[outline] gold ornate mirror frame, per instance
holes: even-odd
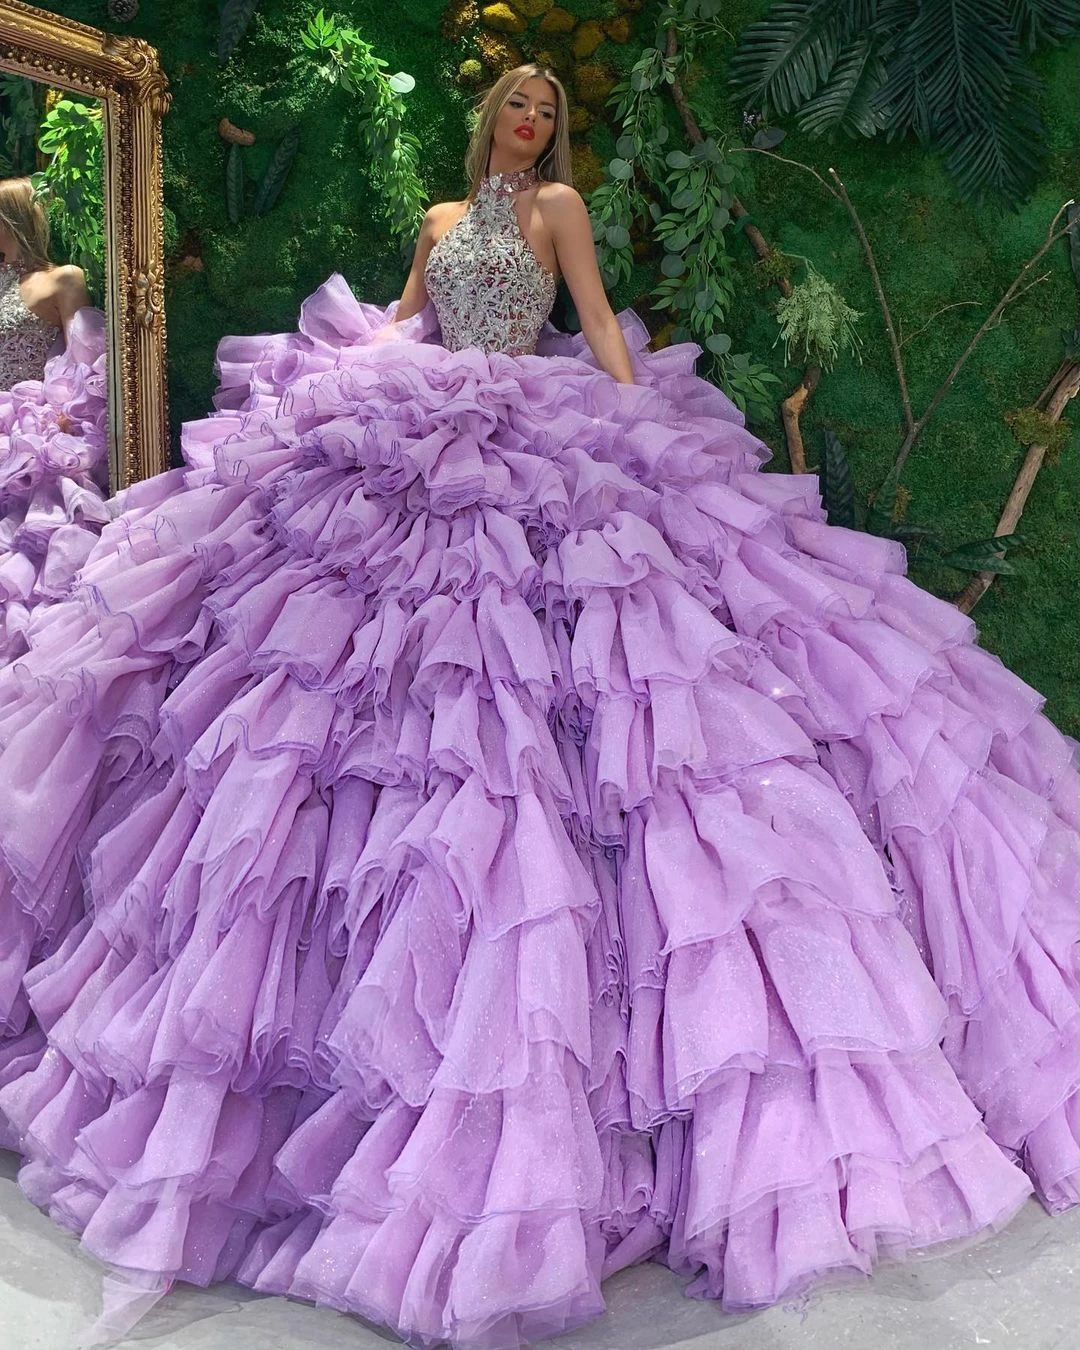
[[[15,0],[0,0],[0,68],[64,89],[97,96],[103,104],[105,174],[106,296],[109,342],[110,485],[115,490],[168,468],[169,438],[165,356],[164,267],[161,146],[161,119],[172,101],[156,50],[141,39],[107,33]]]

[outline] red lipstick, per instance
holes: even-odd
[[[524,139],[531,140],[535,138],[535,131],[529,124],[521,124],[515,130],[515,134]]]

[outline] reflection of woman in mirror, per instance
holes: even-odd
[[[1079,1199],[1072,746],[1039,714],[1039,697],[975,644],[971,620],[906,580],[899,544],[826,524],[815,478],[759,472],[768,453],[721,391],[694,374],[695,346],[649,352],[640,320],[612,314],[599,277],[586,206],[570,185],[566,95],[550,71],[526,66],[497,82],[480,113],[465,199],[431,209],[398,310],[362,305],[336,274],[302,305],[298,333],[225,339],[216,413],[184,428],[187,468],[130,488],[69,601],[43,611],[27,657],[0,672],[0,917],[11,1036],[36,1012],[41,1024],[0,1052],[0,1125],[28,1157],[25,1190],[117,1270],[108,1304],[112,1331],[174,1282],[229,1278],[377,1318],[419,1345],[516,1346],[599,1315],[606,1275],[653,1256],[735,1309],[775,1302],[826,1272],[867,1272],[878,1257],[995,1231],[1037,1190],[1051,1210]],[[556,335],[547,325],[560,272],[583,320],[583,336]]]
[[[61,331],[66,338],[77,311],[91,303],[82,269],[74,265],[56,266],[49,259],[49,227],[46,212],[34,195],[29,178],[0,179],[0,389],[5,389],[20,380],[42,377],[45,359]]]
[[[0,179],[0,545],[0,660],[24,651],[31,611],[41,603],[64,595],[108,514],[102,496],[107,484],[107,385],[104,314],[91,307],[82,269],[75,266],[55,266],[49,259],[49,221],[27,178]]]

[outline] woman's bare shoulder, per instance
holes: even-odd
[[[550,181],[544,180],[537,185],[537,202],[543,204],[549,204],[557,208],[585,204],[582,196],[572,185],[559,181]]]
[[[461,201],[445,201],[433,204],[428,209],[425,215],[424,226],[436,227],[459,216],[467,208],[468,202],[462,199]]]

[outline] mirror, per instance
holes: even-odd
[[[63,465],[59,482],[20,526],[24,534],[80,523],[93,525],[97,501],[168,467],[160,121],[171,101],[156,51],[141,39],[106,33],[16,0],[0,0],[0,254],[0,493],[0,595],[4,594],[4,463],[30,487]],[[9,432],[13,425],[27,429],[14,456]],[[61,539],[69,553],[81,545],[71,532]]]

